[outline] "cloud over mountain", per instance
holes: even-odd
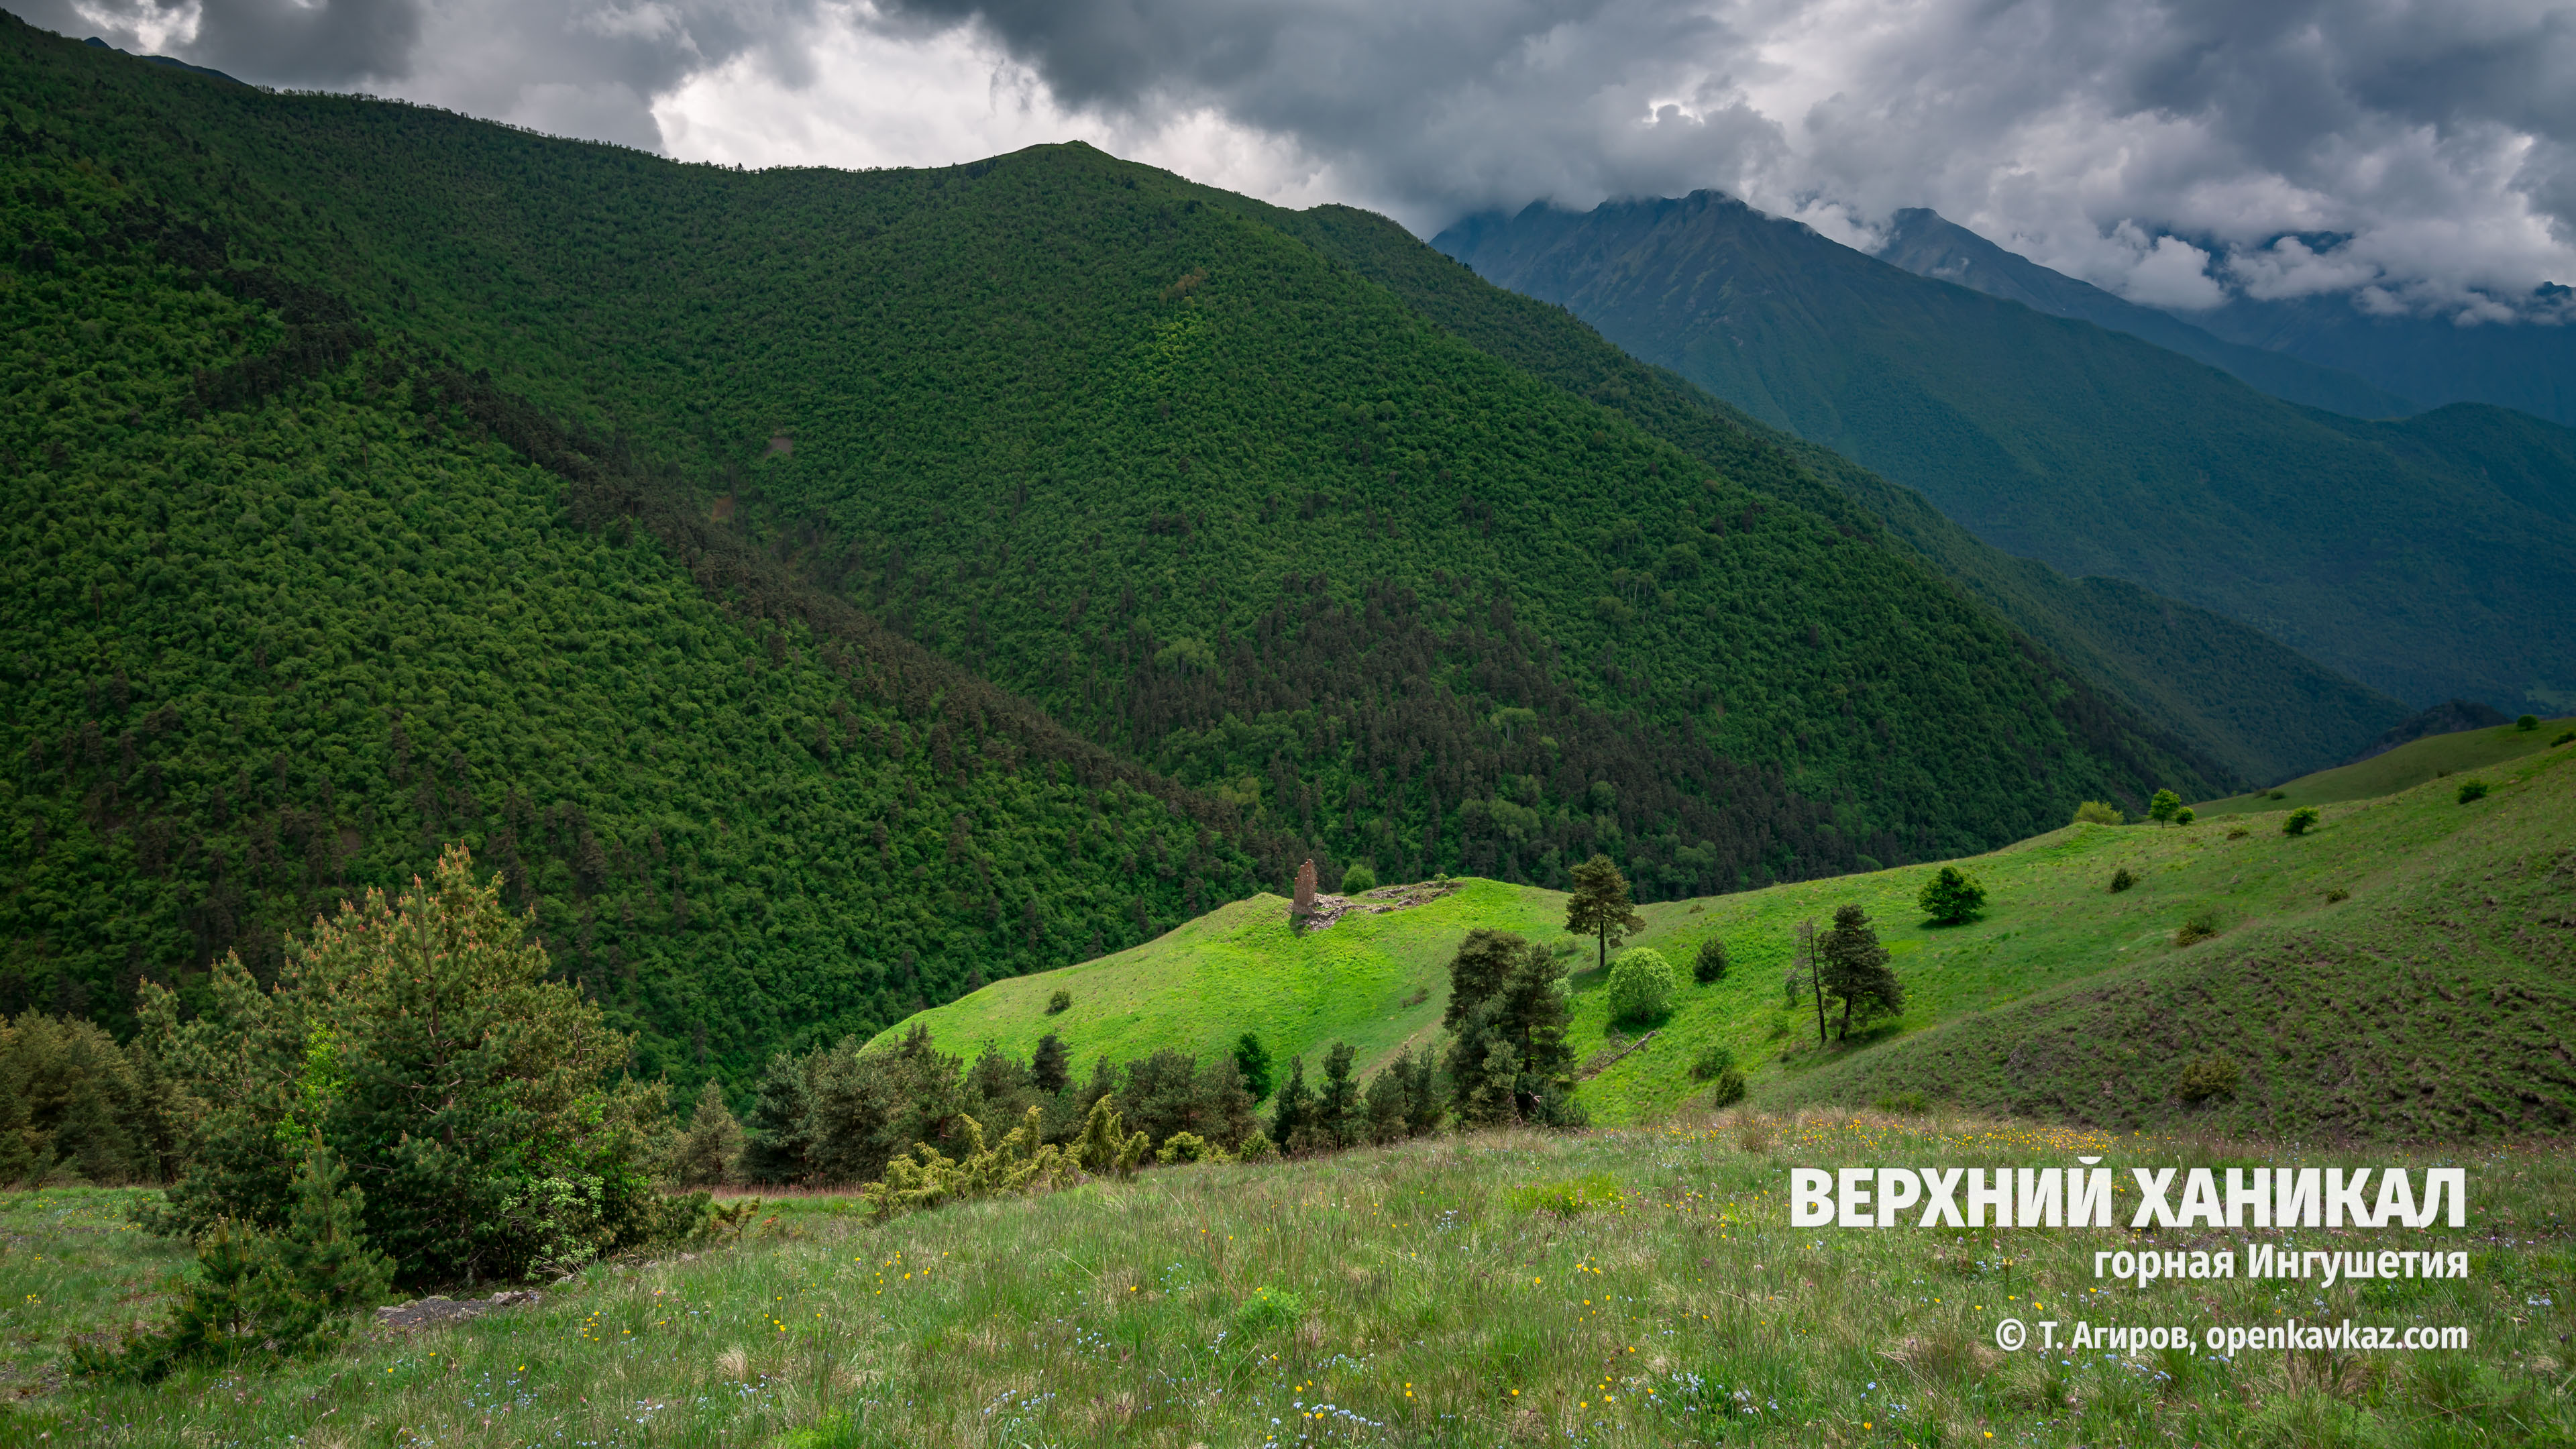
[[[1211,181],[1297,202],[1332,196],[1384,209],[1425,231],[1474,209],[1719,187],[1863,246],[1896,208],[1924,204],[2042,262],[2161,306],[2213,306],[2231,289],[2262,298],[2348,292],[2362,307],[2499,317],[2524,308],[2539,282],[2576,280],[2576,11],[2550,0],[1591,0],[868,0],[33,0],[27,18],[283,84],[365,86],[555,130],[758,164],[936,162],[1077,133]]]

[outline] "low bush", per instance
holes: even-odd
[[[1356,895],[1376,888],[1378,882],[1372,870],[1366,864],[1354,864],[1345,871],[1341,885],[1341,892],[1346,895]]]
[[[148,1335],[129,1332],[113,1352],[78,1344],[72,1357],[75,1373],[155,1382],[180,1367],[227,1367],[248,1357],[302,1357],[329,1349],[349,1335],[353,1314],[385,1296],[394,1276],[389,1260],[369,1246],[359,1224],[365,1194],[350,1185],[334,1153],[317,1139],[310,1142],[290,1184],[294,1201],[283,1229],[272,1234],[230,1218],[219,1218],[197,1238],[197,1274],[186,1280],[164,1326]]]
[[[1723,979],[1729,966],[1727,949],[1722,941],[1714,936],[1700,942],[1694,957],[1692,972],[1694,981],[1701,985],[1712,985]]]
[[[2185,806],[2178,809],[2173,816],[2173,824],[2180,826],[2187,826],[2196,822],[2196,811],[2191,807]]]
[[[2350,890],[2342,888],[2334,888],[2326,892],[2324,898],[2328,904],[2339,903],[2350,898]]]
[[[2173,940],[2176,947],[2185,947],[2220,934],[2223,928],[2215,913],[2204,911],[2195,914],[2176,930]]]
[[[2110,893],[2121,893],[2133,888],[2138,882],[2138,877],[2126,867],[2116,868],[2109,882],[2108,889]]]
[[[2246,826],[2235,826],[2228,831],[2226,838],[2230,841],[2247,838],[2251,832]]]
[[[2576,730],[2569,730],[2561,733],[2550,742],[2552,748],[2572,742],[2576,742]]]
[[[1592,1174],[1582,1178],[1528,1185],[1509,1191],[1506,1199],[1515,1209],[1546,1213],[1569,1218],[1588,1210],[1623,1207],[1627,1200],[1614,1178],[1607,1174]]]
[[[2122,812],[2110,803],[2098,801],[2086,801],[2078,806],[2073,817],[2073,823],[2090,823],[2116,826],[2124,823]]]
[[[1918,894],[1917,904],[1931,922],[1941,925],[1958,925],[1973,920],[1983,907],[1987,893],[1975,878],[1951,866],[1943,866]]]
[[[1253,1335],[1271,1329],[1296,1325],[1307,1317],[1307,1302],[1301,1295],[1264,1285],[1238,1306],[1233,1318],[1233,1333],[1239,1337]]]
[[[1174,1134],[1164,1142],[1154,1155],[1158,1164],[1173,1165],[1203,1162],[1221,1163],[1233,1161],[1233,1156],[1194,1133],[1185,1131]]]
[[[633,1039],[610,1028],[597,1004],[559,976],[532,935],[537,919],[502,907],[498,883],[478,883],[463,847],[450,847],[431,874],[392,902],[375,890],[290,945],[274,986],[263,986],[233,954],[218,963],[194,1012],[150,981],[139,992],[141,1050],[162,1083],[188,1170],[144,1221],[154,1231],[198,1240],[220,1222],[274,1234],[299,1210],[294,1177],[317,1140],[367,1186],[359,1212],[365,1237],[392,1259],[397,1282],[509,1281],[556,1273],[651,1239],[659,1213],[655,1146],[667,1112],[665,1088],[625,1077]]]
[[[1768,1152],[1774,1141],[1772,1125],[1768,1119],[1758,1114],[1748,1113],[1740,1117],[1735,1125],[1735,1140],[1739,1150],[1749,1154]]]
[[[2320,814],[2315,806],[2302,806],[2290,813],[2282,824],[2282,833],[2291,836],[2302,836],[2319,822]]]
[[[1045,1010],[1048,1015],[1060,1014],[1068,1010],[1072,1002],[1072,995],[1069,989],[1057,988],[1050,995]]]
[[[2241,1069],[2230,1057],[2209,1055],[2194,1059],[2181,1070],[2175,1090],[2177,1098],[2187,1105],[2198,1105],[2211,1099],[2232,1099],[2241,1083]]]
[[[2465,805],[2484,798],[2489,794],[2491,786],[2481,779],[2472,778],[2464,781],[2458,786],[2455,795],[2457,803]]]
[[[1677,977],[1668,961],[1656,950],[1639,947],[1624,952],[1613,962],[1607,989],[1610,1014],[1614,1021],[1632,1022],[1652,1019],[1667,1010]]]
[[[1714,1108],[1723,1108],[1742,1101],[1747,1093],[1747,1083],[1741,1071],[1731,1065],[1718,1072],[1710,1097],[1710,1105]]]
[[[1705,1081],[1714,1079],[1735,1065],[1733,1051],[1725,1045],[1713,1043],[1704,1049],[1694,1061],[1690,1069],[1690,1074],[1694,1080]]]
[[[916,1144],[913,1154],[890,1159],[883,1180],[867,1184],[859,1194],[871,1213],[880,1219],[946,1202],[1062,1187],[1078,1179],[1073,1154],[1043,1141],[1041,1110],[1029,1107],[1022,1124],[988,1148],[981,1124],[970,1116],[961,1120],[968,1151],[958,1159],[949,1159],[925,1142]],[[1121,1175],[1131,1172],[1144,1153],[1142,1133],[1120,1143],[1113,1165]],[[1117,1132],[1117,1117],[1109,1114],[1109,1132]],[[1107,1106],[1106,1098],[1094,1111],[1095,1121]]]

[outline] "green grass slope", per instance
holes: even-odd
[[[2576,436],[2554,424],[2469,405],[2394,422],[2354,423],[2271,398],[2219,371],[2133,337],[1911,273],[1710,192],[1680,200],[1612,203],[1582,216],[1538,209],[1463,222],[1435,242],[1495,281],[1568,306],[1618,344],[1922,494],[1985,541],[2073,574],[2112,576],[2249,623],[2338,670],[2410,703],[2462,696],[2535,711],[2576,682],[2576,628],[2558,602],[2576,585]]]
[[[1758,421],[1675,374],[1631,358],[1566,309],[1500,288],[1421,243],[1388,218],[1337,205],[1293,213],[1231,198],[1399,295],[1430,320],[1499,358],[1614,410],[1717,470],[1806,505],[1844,525],[1883,529],[2185,747],[2250,780],[2280,780],[2350,756],[2379,729],[2407,713],[2406,705],[2320,664],[2249,625],[2109,577],[2070,578],[2038,560],[2012,557],[1950,520],[1920,495],[1818,445]],[[2546,456],[2516,476],[2546,476]]]
[[[2127,1128],[2192,1122],[2220,1132],[2266,1132],[2292,1138],[2436,1139],[2566,1130],[2576,1119],[2576,970],[2576,751],[2563,747],[2489,768],[2495,794],[2461,806],[2448,780],[2325,811],[2320,830],[2294,839],[2278,834],[2277,816],[2221,821],[2175,830],[2090,828],[1998,859],[1997,880],[2047,885],[1925,965],[1997,977],[1993,987],[1950,996],[1980,1008],[1804,1071],[1790,1063],[1772,1101],[1868,1101],[1895,1091],[2042,1118]],[[2181,1068],[2202,1056],[2228,1059],[2243,1075],[2232,1096],[2191,1107],[2176,1098]],[[2221,928],[2215,938],[2177,947],[2173,929],[2197,916]],[[2100,888],[2115,863],[2137,871],[2147,883],[2114,897]],[[2042,969],[2005,976],[2020,961]]]
[[[2197,814],[2211,818],[2325,805],[2397,793],[2442,777],[2482,769],[2550,748],[2553,741],[2576,725],[2576,717],[2543,721],[2537,730],[2524,731],[2508,725],[2450,732],[2414,740],[2362,761],[2310,774],[2265,791],[2230,797],[2195,806]]]
[[[1428,903],[1382,914],[1347,914],[1328,928],[1298,933],[1289,927],[1286,898],[1266,894],[1236,902],[1145,944],[1073,967],[1001,982],[900,1023],[870,1044],[889,1043],[916,1024],[927,1026],[943,1050],[973,1056],[989,1044],[1024,1058],[1043,1034],[1059,1033],[1080,1067],[1102,1054],[1122,1063],[1171,1046],[1205,1057],[1230,1053],[1241,1032],[1256,1031],[1281,1065],[1344,1040],[1360,1050],[1362,1070],[1370,1070],[1399,1049],[1436,1031],[1448,997],[1448,963],[1465,932],[1480,925],[1552,937],[1563,924],[1562,893],[1473,878]],[[1059,1015],[1046,1012],[1050,996],[1058,988],[1072,993],[1072,1005]]]
[[[543,1290],[542,1302],[419,1333],[361,1333],[337,1352],[268,1371],[193,1369],[155,1385],[65,1376],[73,1345],[164,1307],[181,1252],[131,1229],[132,1192],[75,1188],[0,1197],[11,1332],[0,1343],[11,1442],[153,1449],[195,1444],[716,1445],[785,1449],[974,1444],[1080,1446],[1399,1444],[1434,1449],[1571,1441],[1599,1449],[1705,1444],[2405,1445],[2436,1449],[2567,1442],[2576,1404],[2559,1386],[2571,1258],[2559,1225],[2576,1176],[2566,1149],[2522,1144],[2494,1152],[2343,1150],[1837,1114],[1774,1124],[1765,1141],[1705,1130],[1481,1135],[1283,1164],[1170,1167],[1033,1197],[960,1202],[875,1225],[848,1195],[769,1198],[743,1240],[651,1262],[595,1265]],[[2078,1153],[2180,1168],[2467,1167],[2473,1185],[2464,1225],[2359,1240],[2471,1255],[2472,1276],[2285,1282],[2241,1276],[2126,1290],[2097,1281],[2092,1254],[2136,1247],[2127,1228],[1802,1233],[1788,1226],[1789,1171],[1925,1163],[2056,1170]],[[2115,1323],[2203,1323],[2216,1327],[2299,1322],[2474,1327],[2465,1346],[2426,1352],[1995,1353],[1995,1324],[2006,1316]],[[1548,1211],[1581,1189],[1586,1211]]]
[[[1749,485],[1719,480],[1682,450],[1428,326],[1397,297],[1171,177],[1069,145],[931,172],[743,172],[688,166],[361,98],[263,94],[57,41],[12,22],[0,28],[13,149],[104,175],[117,198],[220,231],[210,243],[344,301],[356,325],[403,339],[628,448],[705,518],[726,517],[783,567],[1110,750],[1229,803],[1254,831],[1301,837],[1333,873],[1358,858],[1393,876],[1445,869],[1542,882],[1596,850],[1617,856],[1648,895],[1685,895],[1978,848],[2040,829],[2087,795],[2137,799],[2159,784],[2214,795],[2223,772],[2163,739],[1913,558]],[[17,198],[50,266],[93,245],[38,177]]]
[[[1650,1023],[1612,1023],[1598,969],[1575,973],[1571,1043],[1588,1073],[1579,1091],[1598,1121],[1648,1120],[1683,1108],[1706,1090],[1689,1068],[1712,1045],[1729,1049],[1763,1104],[1866,1103],[1899,1091],[1968,1109],[2125,1128],[2198,1123],[2218,1130],[2402,1138],[2558,1130],[2576,1113],[2576,1076],[2560,1053],[2576,1023],[2576,991],[2567,986],[2576,900],[2576,748],[2561,747],[2490,768],[2495,794],[2462,807],[2447,780],[2329,812],[2312,833],[2284,836],[2285,811],[2183,827],[2074,825],[1961,864],[1990,889],[1989,910],[1966,927],[1932,927],[1913,904],[1933,865],[1645,906],[1641,944],[1685,967],[1705,938],[1723,940],[1734,964],[1718,984],[1683,984],[1668,1016]],[[1291,939],[1280,901],[1248,903],[1109,962],[1014,981],[922,1017],[950,1051],[992,1042],[1020,1052],[1058,1021],[1077,1051],[1125,1059],[1165,1045],[1212,1053],[1249,1028],[1289,1055],[1348,1039],[1374,1060],[1439,1020],[1442,967],[1468,929],[1489,925],[1561,942],[1562,894],[1480,882],[1432,907]],[[1901,1020],[1819,1050],[1812,999],[1784,999],[1799,922],[1826,924],[1845,902],[1868,911],[1909,994]],[[2173,1096],[2180,1067],[2207,1053],[2233,1057],[2247,1077],[2235,1100],[2188,1109]],[[1042,1010],[1055,985],[1074,991],[1077,1011],[1051,1019]],[[2176,930],[2196,918],[2219,928],[2214,938],[2178,947]],[[2116,894],[2107,885],[2124,868],[2141,883]]]

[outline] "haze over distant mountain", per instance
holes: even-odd
[[[2400,416],[2422,410],[2408,399],[2374,386],[2354,374],[2314,364],[2288,354],[2225,341],[2164,311],[2139,305],[2017,255],[1923,207],[1898,212],[1877,257],[1918,275],[1955,283],[2053,315],[2086,321],[2135,336],[2225,370],[2260,390],[2293,402],[2363,418]]]
[[[2134,335],[2230,372],[2253,386],[2289,401],[2357,417],[2395,417],[2451,402],[2474,401],[2510,407],[2563,424],[2576,424],[2576,327],[2552,321],[2545,308],[2532,319],[2463,325],[2449,317],[2374,316],[2342,294],[2264,301],[2238,293],[2216,309],[2180,313],[2137,304],[2024,258],[1924,208],[1897,212],[1878,258],[1923,276],[1964,285],[2056,316],[2076,318]]]
[[[1741,408],[1913,488],[1988,542],[2072,574],[2117,577],[2250,623],[2368,684],[2418,705],[2453,695],[2536,709],[2576,691],[2576,628],[2562,602],[2576,587],[2576,432],[2504,409],[2458,404],[2397,422],[2364,422],[2298,407],[2146,340],[1916,274],[1709,191],[1681,199],[1608,203],[1586,214],[1544,207],[1467,219],[1434,240],[1486,278],[1567,307],[1640,358],[1669,367]]]
[[[2576,426],[2576,320],[2463,323],[2448,316],[2374,315],[2357,308],[2350,296],[2335,294],[2265,301],[2240,295],[2212,311],[2188,314],[2191,322],[2223,340],[2272,351],[2357,375],[2374,385],[2433,406],[2458,401],[2483,402],[2517,409],[2563,425]],[[2562,303],[2548,314],[2561,319],[2576,318],[2576,310],[2563,305],[2571,289],[2551,283],[2534,295]]]

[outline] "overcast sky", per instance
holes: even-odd
[[[338,0],[0,0],[48,29],[191,59],[261,83],[394,94],[554,132],[743,164],[940,165],[1067,137],[1290,205],[1337,199],[1387,212],[1426,236],[1472,210],[1720,188],[1865,248],[1894,209],[1922,204],[2038,260],[2157,306],[2203,308],[2235,288],[2261,297],[2346,292],[2362,305],[2500,318],[2545,280],[2576,284],[2576,8],[2562,0],[1702,0]]]

